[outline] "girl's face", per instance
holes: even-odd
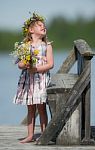
[[[46,34],[46,28],[44,23],[40,21],[39,21],[35,22],[35,23],[33,27],[31,27],[30,31],[32,34],[41,35],[43,38]]]

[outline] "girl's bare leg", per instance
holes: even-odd
[[[41,130],[42,134],[45,129],[47,125],[48,120],[46,108],[46,104],[45,103],[43,104],[38,104],[37,106],[40,117]]]
[[[28,119],[27,117],[28,121],[28,127],[27,125],[28,129],[28,136],[23,140],[19,142],[24,143],[31,142],[33,139],[34,134],[35,122],[35,115],[36,109],[36,105],[30,105],[26,106],[28,107]]]

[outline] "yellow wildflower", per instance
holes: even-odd
[[[39,54],[39,50],[37,49],[34,50],[34,55],[38,55]]]
[[[31,59],[30,55],[27,55],[26,58],[27,62],[28,61]]]
[[[27,30],[29,29],[24,29],[25,32],[29,31]]]
[[[27,64],[27,60],[22,60],[25,65]]]

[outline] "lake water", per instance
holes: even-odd
[[[20,70],[17,67],[17,66],[12,63],[12,59],[7,55],[0,55],[0,125],[19,125],[26,115],[27,114],[27,110],[26,106],[15,105],[12,103],[13,99],[14,96],[16,92],[18,79],[20,74]],[[94,110],[95,104],[95,99],[94,101],[95,95],[95,90],[94,92],[95,86],[95,68],[94,66],[95,62],[95,58],[93,58],[92,60],[91,69],[92,67],[91,78],[92,82],[91,83],[91,125],[95,125],[95,108]],[[62,63],[65,59],[67,57],[68,53],[64,52],[60,52],[58,53],[54,53],[54,60],[55,64],[53,69],[51,70],[51,74],[55,74],[59,68]],[[70,72],[75,73],[76,71],[76,64],[71,70]],[[36,122],[36,124],[39,124],[39,120],[37,117]],[[47,107],[49,118],[50,120],[50,116],[49,112],[48,107]]]

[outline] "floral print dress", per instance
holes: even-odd
[[[30,74],[27,69],[23,69],[25,70],[22,70],[19,80],[18,85],[17,92],[14,98],[13,103],[18,104],[27,105],[38,104],[42,104],[47,102],[47,94],[46,89],[48,84],[50,80],[50,73],[49,71],[45,73],[38,73]],[[39,45],[36,47],[32,47],[34,46],[30,45],[31,47],[30,46],[31,53],[32,55],[36,53],[36,56],[37,60],[35,64],[36,66],[39,65],[44,65],[46,62],[45,57],[46,59],[47,44],[43,43]]]

